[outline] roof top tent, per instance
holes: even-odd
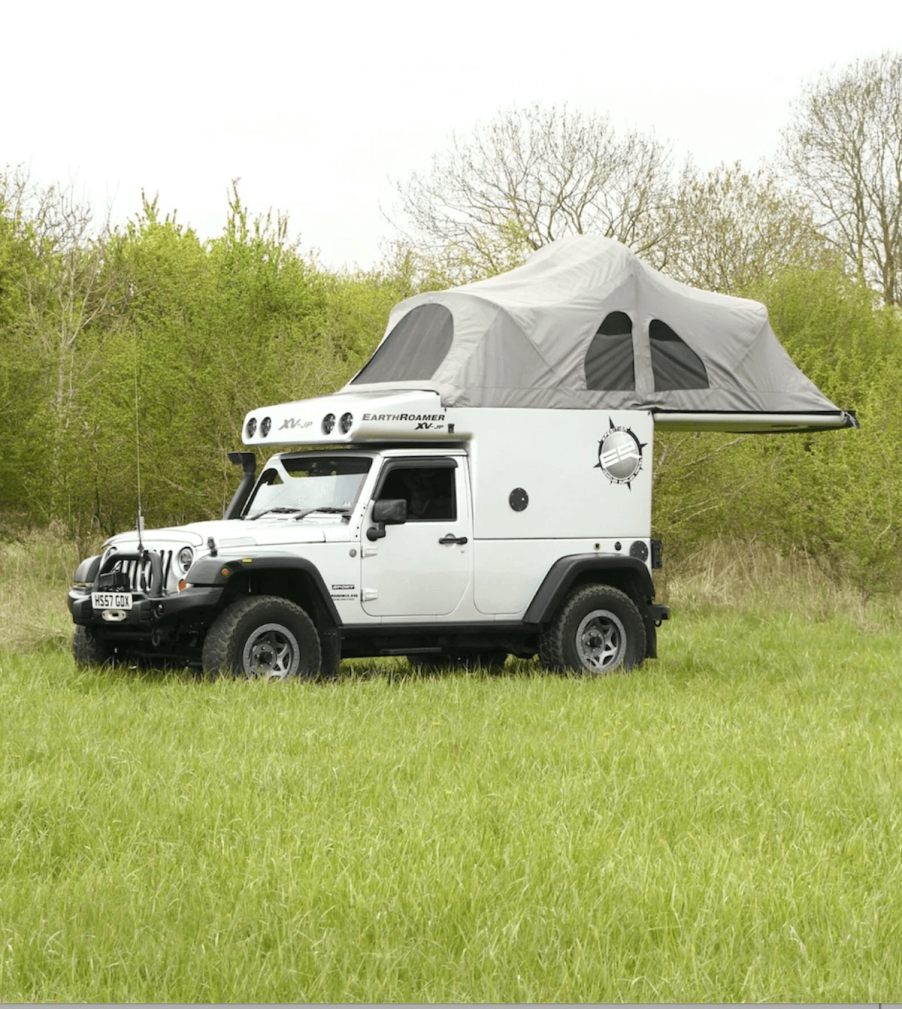
[[[853,415],[830,402],[790,359],[770,327],[766,307],[753,301],[693,289],[649,268],[621,243],[595,236],[574,236],[551,243],[531,255],[522,267],[485,280],[404,300],[391,311],[386,334],[370,360],[343,390],[346,394],[408,389],[438,392],[443,407],[651,410],[658,428],[747,432],[797,431],[859,426]]]

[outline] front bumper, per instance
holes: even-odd
[[[181,592],[150,597],[133,594],[133,606],[131,610],[115,611],[125,615],[120,619],[105,619],[103,614],[110,611],[95,610],[91,603],[91,588],[76,587],[69,590],[67,600],[68,606],[75,624],[102,628],[106,631],[143,632],[151,633],[155,630],[183,624],[206,624],[216,611],[225,586],[201,586],[187,588]]]

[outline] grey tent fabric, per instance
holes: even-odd
[[[649,268],[621,243],[595,236],[575,236],[550,243],[530,256],[523,266],[487,280],[409,298],[392,309],[385,337],[368,365],[344,388],[350,391],[411,388],[436,390],[446,407],[501,407],[633,409],[709,413],[841,413],[794,364],[771,330],[765,306],[756,302],[693,289]],[[423,306],[444,306],[453,321],[453,335],[442,325],[414,326]],[[409,370],[412,355],[422,366],[414,378]],[[416,340],[431,344],[416,350]]]

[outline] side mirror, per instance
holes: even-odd
[[[404,524],[407,520],[407,502],[403,499],[388,499],[376,501],[374,505],[372,518],[376,524],[368,528],[366,534],[371,543],[386,536],[385,524]]]
[[[407,501],[403,499],[388,499],[375,502],[373,510],[373,520],[378,523],[393,524],[401,524],[407,522]]]

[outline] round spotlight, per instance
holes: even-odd
[[[251,417],[248,421],[246,427],[246,436],[248,439],[252,438],[256,432],[257,426],[257,422],[256,418]]]
[[[322,425],[322,431],[324,435],[331,435],[334,429],[336,420],[335,415],[330,413],[323,418]]]
[[[340,430],[342,434],[347,434],[351,429],[353,422],[353,417],[351,413],[348,412],[343,414],[340,420]]]
[[[271,429],[272,422],[270,417],[266,417],[262,420],[260,428],[261,434],[264,437],[268,436]]]

